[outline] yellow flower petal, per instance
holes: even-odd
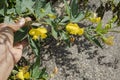
[[[47,33],[47,29],[42,27],[40,27],[36,29],[41,33]]]
[[[79,29],[78,35],[82,35],[84,32],[84,28],[80,28],[82,29]]]
[[[29,67],[30,66],[26,66],[22,67],[23,74],[24,73],[26,73],[28,71]]]
[[[25,66],[21,68],[20,68],[18,73],[16,74],[16,78],[22,80],[31,78],[30,77],[30,75],[28,71],[29,67],[30,66]]]
[[[66,26],[66,30],[71,34],[72,34],[76,35],[78,31],[79,27],[77,24],[70,23]]]
[[[20,69],[16,76],[18,79],[24,80],[23,71],[21,70]]]
[[[42,34],[39,36],[43,39],[44,39],[48,36],[46,34]]]
[[[33,36],[34,34],[35,36],[36,29],[31,29],[29,32],[29,34]]]
[[[78,24],[70,23],[66,25],[66,29],[67,31],[71,31],[75,29],[79,29],[79,28]]]
[[[32,39],[36,40],[40,38],[38,37],[40,36],[34,35]]]
[[[30,77],[29,71],[28,73],[27,71],[24,75],[24,76],[25,79],[29,79]]]
[[[101,17],[97,17],[96,19],[96,23],[100,22],[101,21]]]

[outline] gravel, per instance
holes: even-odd
[[[65,48],[64,46],[59,46],[53,45],[52,48],[52,52],[51,50],[52,57],[48,60],[43,60],[43,67],[44,65],[49,73],[50,74],[51,74],[53,70],[57,65],[58,71],[58,73],[53,77],[49,80],[120,80],[120,43],[120,34],[113,33],[109,33],[109,35],[114,35],[115,37],[114,44],[113,46],[109,46],[105,45],[103,49],[99,48],[94,45],[93,45],[86,40],[82,37],[73,44],[73,46],[69,48]],[[112,12],[111,11],[107,11],[104,16],[103,19],[103,26],[112,16]],[[90,6],[96,5],[96,7],[99,7],[100,3],[99,4],[99,0],[90,0],[89,5],[90,3]],[[120,31],[120,28],[118,28],[119,29]],[[61,3],[60,5],[62,5]],[[48,55],[47,57],[49,57]]]

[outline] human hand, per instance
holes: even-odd
[[[10,73],[14,66],[14,64],[16,64],[20,59],[22,55],[22,51],[23,47],[22,44],[19,44],[13,45],[14,37],[13,38],[14,34],[13,32],[17,31],[18,30],[25,25],[26,21],[30,21],[30,18],[21,18],[20,20],[13,24],[9,24],[1,23],[0,26],[0,71],[1,77],[0,75],[0,80],[6,80],[8,77]]]

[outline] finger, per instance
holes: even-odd
[[[13,54],[15,61],[16,64],[20,59],[22,55],[23,46],[21,45],[17,45],[15,46],[14,46],[13,50]]]
[[[30,17],[25,17],[27,18],[23,18],[19,19],[16,23],[9,24],[3,23],[0,24],[0,29],[7,27],[11,28],[14,32],[18,30],[25,25],[26,22],[28,22],[32,21]]]
[[[25,17],[27,18],[22,18],[18,20],[15,24],[9,24],[8,26],[12,29],[14,30],[12,31],[17,31],[18,30],[22,27],[28,22],[32,21],[30,17]]]
[[[14,32],[18,30],[25,25],[25,18],[21,18],[20,20],[13,24],[8,24],[8,28],[9,26]]]

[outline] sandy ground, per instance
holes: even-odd
[[[109,46],[105,45],[103,50],[97,47],[96,46],[91,44],[86,40],[83,37],[76,41],[74,45],[70,48],[64,48],[64,46],[52,46],[52,58],[46,61],[44,59],[43,61],[44,67],[45,65],[47,70],[50,74],[51,73],[56,65],[58,68],[58,73],[53,77],[49,80],[120,80],[120,34],[112,33],[109,34],[115,36],[114,44],[113,46]],[[109,11],[107,11],[104,16],[103,21],[104,23],[108,22],[106,21],[111,18],[111,12]],[[97,8],[100,4],[99,5],[99,0],[91,0],[90,5],[91,7],[94,3],[95,4]],[[120,31],[120,28],[118,28],[119,29]],[[52,45],[52,42],[51,43]]]

